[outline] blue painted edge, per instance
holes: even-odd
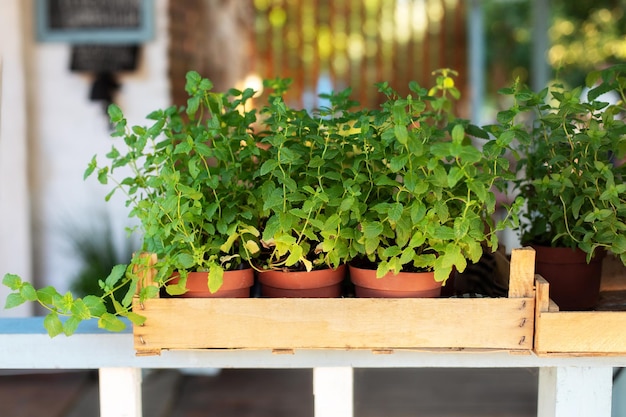
[[[48,335],[43,325],[44,316],[36,316],[38,317],[18,318],[0,318],[0,335],[16,334],[39,334]],[[84,321],[80,323],[75,334],[127,334],[132,333],[132,323],[126,319],[122,318],[122,319],[126,324],[126,328],[121,332],[110,332],[98,327],[97,320],[93,319]],[[64,337],[62,334],[56,337]]]
[[[47,0],[36,0],[35,7],[36,37],[37,41],[42,42],[54,42],[76,44],[140,44],[153,40],[155,31],[154,28],[155,13],[153,0],[142,0],[142,23],[140,28],[135,30],[106,29],[104,30],[90,30],[80,29],[64,30],[50,29],[47,25],[48,5]]]

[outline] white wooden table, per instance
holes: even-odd
[[[178,368],[313,368],[315,417],[348,417],[353,415],[353,368],[457,368],[494,368],[539,367],[538,417],[609,417],[611,413],[613,367],[626,367],[626,357],[539,357],[533,354],[511,354],[507,352],[395,351],[386,355],[365,350],[299,350],[291,354],[278,354],[268,350],[211,350],[163,351],[161,356],[136,357],[131,332],[109,333],[97,328],[95,322],[82,323],[78,333],[68,338],[62,335],[51,340],[43,329],[42,318],[15,319],[3,317],[0,321],[0,369],[99,369],[101,417],[141,417],[141,369]]]

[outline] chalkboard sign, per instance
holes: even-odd
[[[61,42],[77,44],[98,43],[113,44],[126,43],[124,44],[141,43],[149,40],[153,37],[154,27],[154,0],[36,0],[37,37],[39,41],[48,42]]]
[[[131,71],[135,70],[137,66],[138,47],[135,45],[74,45],[72,48],[70,70],[78,72],[108,72]]]

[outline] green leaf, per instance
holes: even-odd
[[[102,315],[102,314],[106,312],[106,306],[101,298],[94,295],[88,295],[83,298],[83,302],[89,311],[90,315],[98,317]],[[151,288],[155,288],[152,285]]]
[[[83,176],[83,180],[87,179],[90,175],[92,175],[95,170],[97,167],[97,157],[94,155],[88,166],[84,172]]]
[[[271,172],[279,165],[278,161],[277,161],[273,159],[267,159],[261,166],[260,171],[260,175],[265,175],[270,172]]]
[[[82,299],[76,299],[71,308],[72,315],[82,320],[90,319],[91,318],[91,314],[89,309]]]
[[[190,97],[187,101],[187,108],[186,110],[187,114],[193,117],[198,110],[200,103],[200,98],[198,97]]]
[[[411,221],[415,224],[419,223],[424,217],[426,213],[426,206],[423,202],[415,200],[412,204],[410,212],[411,216]]]
[[[578,219],[579,217],[580,210],[584,202],[585,198],[584,196],[577,196],[572,202],[571,208],[574,219]]]
[[[118,332],[123,331],[126,327],[125,323],[113,314],[109,313],[103,313],[98,322],[98,327],[110,331],[114,332]]]
[[[405,145],[407,144],[408,140],[408,131],[405,125],[395,125],[394,128],[394,133],[396,138],[400,144]]]
[[[118,105],[114,104],[110,104],[107,109],[107,110],[111,123],[115,124],[119,122],[123,119],[123,113]]]
[[[454,126],[452,130],[451,135],[453,142],[454,143],[458,144],[462,144],[463,141],[465,137],[465,132],[463,126],[460,124],[458,124]]]
[[[402,254],[402,250],[397,246],[394,246],[396,245],[385,248],[382,253],[385,258],[388,258],[400,255]]]
[[[210,267],[208,277],[208,288],[211,293],[215,293],[222,287],[223,281],[224,269],[220,265],[213,263]]]
[[[364,224],[363,225],[363,234],[366,239],[377,237],[378,237],[382,234],[383,230],[383,225],[379,222],[372,222]]]
[[[126,307],[130,306],[132,302],[132,300],[136,292],[137,284],[139,281],[139,277],[135,275],[132,279],[127,291],[122,300],[122,305]]]
[[[8,273],[4,275],[2,283],[6,286],[15,291],[15,290],[19,290],[22,284],[22,279],[17,275]]]
[[[376,252],[380,243],[380,238],[377,234],[377,236],[369,238],[366,238],[364,243],[365,249],[366,254],[372,254]]]
[[[22,304],[26,301],[22,296],[20,293],[12,293],[7,296],[4,309],[8,309],[16,307]]]
[[[454,232],[455,236],[457,239],[461,239],[463,237],[468,233],[469,229],[469,222],[465,219],[461,217],[457,217],[454,222]]]
[[[114,307],[114,309],[117,314],[125,313],[127,311],[124,307],[120,302],[113,298],[110,299]]]
[[[36,290],[35,289],[32,285],[32,284],[25,282],[20,289],[20,293],[24,300],[29,301],[35,301],[38,299]]]
[[[448,174],[448,187],[452,188],[463,178],[464,174],[462,170],[458,167],[457,166],[453,166],[450,170]]]
[[[231,250],[234,243],[239,239],[240,235],[237,233],[231,233],[228,237],[228,238],[220,247],[220,251],[224,252],[225,253],[229,253]]]
[[[456,236],[454,229],[448,226],[438,225],[440,226],[433,226],[431,231],[432,231],[435,238],[443,240],[454,240]]]
[[[194,265],[194,257],[190,254],[187,252],[182,252],[178,254],[176,258],[177,262],[182,268],[187,269],[192,268]]]
[[[132,323],[138,326],[140,326],[144,324],[146,320],[146,317],[138,314],[137,313],[129,312],[126,316]]]
[[[393,203],[389,209],[388,214],[389,219],[393,222],[397,222],[401,217],[403,213],[404,209],[404,206],[400,203]]]
[[[353,197],[345,197],[347,198],[343,199],[340,205],[339,210],[340,212],[347,211],[351,209],[355,202],[355,198]]]
[[[109,288],[113,288],[118,281],[124,276],[127,266],[123,264],[119,264],[121,265],[116,265],[112,268],[111,272],[105,281],[105,285]]]
[[[45,316],[43,323],[44,327],[47,331],[50,337],[54,337],[62,333],[63,333],[63,325],[56,312],[52,312]]]
[[[276,207],[282,207],[283,197],[282,190],[278,188],[275,188],[270,195],[266,195],[263,207],[263,210],[268,210],[272,209]]]
[[[440,268],[436,268],[434,271],[434,279],[435,281],[445,283],[450,276],[452,269],[451,267],[442,267]]]
[[[626,253],[626,236],[622,235],[617,235],[613,241],[612,245],[611,246],[611,251],[616,254],[622,254]]]
[[[408,162],[409,156],[408,154],[399,154],[401,155],[394,156],[390,161],[390,168],[393,173],[397,172],[404,168],[407,162]]]
[[[386,261],[381,261],[378,266],[376,272],[376,279],[380,279],[384,277],[390,272],[391,272],[391,265]]]
[[[408,247],[403,250],[401,255],[400,258],[400,263],[404,265],[412,261],[415,256],[415,251],[412,247]]]
[[[70,335],[74,334],[82,320],[81,318],[75,316],[71,316],[66,320],[62,324],[63,329],[63,333],[67,336],[72,336]]]
[[[251,254],[256,254],[260,252],[260,248],[257,242],[251,239],[246,241],[244,245],[247,251]]]
[[[37,296],[40,302],[47,305],[52,305],[56,302],[53,300],[60,298],[61,296],[55,288],[51,286],[48,286],[37,290]]]
[[[189,173],[191,174],[192,178],[196,179],[201,171],[200,170],[198,166],[198,164],[199,164],[197,159],[192,159],[188,161],[188,165]]]
[[[149,286],[142,288],[140,292],[140,300],[150,299],[151,298],[155,298],[159,293],[159,291],[157,287],[152,285],[149,285]]]
[[[290,252],[288,257],[285,262],[286,266],[291,266],[297,263],[303,256],[303,249],[300,245],[296,244],[293,244],[290,248],[289,252]]]
[[[507,124],[511,122],[512,122],[516,115],[515,111],[511,110],[504,110],[506,111],[502,111],[497,114],[497,121],[502,124]]]

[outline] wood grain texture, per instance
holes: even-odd
[[[542,312],[538,320],[535,342],[535,349],[537,353],[626,353],[626,313],[622,312]]]
[[[534,297],[535,257],[535,250],[529,247],[526,247],[512,250],[511,254],[510,273],[509,292],[508,294],[509,298]]]
[[[143,326],[134,326],[134,344],[138,355],[156,355],[163,349],[272,349],[276,351],[289,351],[293,349],[368,349],[380,351],[392,351],[396,349],[494,349],[528,351],[532,350],[535,315],[534,280],[534,249],[524,248],[513,250],[510,267],[505,257],[498,261],[498,271],[510,274],[510,298],[439,298],[433,299],[415,298],[393,299],[346,298],[328,299],[294,298],[209,299],[162,298],[145,300],[142,304],[135,300],[134,311],[147,319]],[[147,278],[143,284],[151,284]]]
[[[145,325],[133,328],[136,350],[209,348],[286,349],[311,348],[367,349],[418,348],[465,348],[532,349],[534,298],[508,299],[503,298],[453,299],[267,299],[252,299],[160,299],[146,300],[143,311],[137,304],[135,311],[147,317]]]
[[[549,284],[542,276],[536,275],[536,309],[534,343],[534,351],[540,355],[581,356],[613,355],[626,353],[626,311],[559,311],[558,305],[549,298]],[[607,260],[603,268],[603,282],[608,274],[614,282],[624,280],[624,270],[623,265],[606,269]]]

